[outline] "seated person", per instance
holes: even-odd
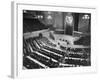
[[[53,32],[54,31],[50,31],[49,37],[53,40],[55,40],[55,38]]]
[[[42,38],[43,36],[43,34],[41,33],[39,33],[39,38]]]

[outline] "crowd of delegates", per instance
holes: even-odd
[[[47,38],[42,36],[42,34],[38,34],[40,35],[38,37],[34,37],[27,39],[23,39],[23,66],[28,69],[33,69],[48,68],[52,68],[67,67],[85,66],[89,66],[91,65],[90,60],[90,48],[66,48],[66,50],[60,49],[62,50],[57,49],[56,47],[57,45],[48,40],[50,39]]]

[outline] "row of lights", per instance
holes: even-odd
[[[38,19],[43,19],[43,15],[37,15],[33,18]],[[48,11],[48,15],[49,14],[47,17],[48,20],[52,19],[51,12]],[[89,15],[85,14],[86,15],[83,15],[82,19],[90,19]],[[26,9],[25,11],[24,9],[24,13],[27,13]]]
[[[43,19],[43,15],[35,15],[35,17],[33,18],[38,19]],[[22,11],[25,13],[27,13],[27,10]]]
[[[43,15],[37,15],[33,18],[38,19],[43,19],[44,18]],[[47,17],[48,20],[51,20],[52,18],[51,14],[50,16],[49,14]]]
[[[85,14],[86,15],[83,15],[82,19],[90,19],[89,15]]]
[[[37,15],[33,18],[38,19],[43,19],[43,15]]]
[[[45,17],[42,15],[35,15],[35,17],[33,18],[38,19],[43,19]],[[51,12],[49,10],[48,13],[47,19],[50,20],[52,19]],[[27,10],[22,11],[25,13],[27,13]]]

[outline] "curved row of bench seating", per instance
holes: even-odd
[[[71,49],[69,50],[70,54],[69,54],[66,52],[58,50],[52,47],[49,47],[53,45],[50,45],[54,43],[50,42],[47,38],[29,38],[31,39],[27,39],[25,45],[22,46],[24,47],[28,47],[26,48],[25,48],[27,52],[26,53],[30,54],[27,56],[29,56],[34,59],[47,66],[51,68],[57,67],[61,67],[61,65],[59,65],[60,62],[61,64],[64,59],[64,64],[75,65],[88,66],[90,65],[90,61],[85,60],[90,56],[86,54],[78,54],[78,52],[82,52],[82,50],[80,49]],[[32,50],[27,50],[29,49],[29,45]],[[72,59],[74,58],[81,58],[79,59]],[[46,56],[45,57],[41,56],[42,55]],[[64,55],[67,54],[68,54],[68,56]],[[39,54],[35,53],[38,52]],[[66,58],[64,57],[69,57],[67,58]],[[88,53],[88,48],[87,51]],[[60,60],[63,59],[62,61]],[[40,53],[41,55],[39,55]],[[72,58],[68,58],[70,57]],[[43,43],[45,44],[42,44]],[[72,52],[74,53],[71,53]],[[47,58],[48,57],[50,58]],[[31,63],[30,64],[31,66]]]

